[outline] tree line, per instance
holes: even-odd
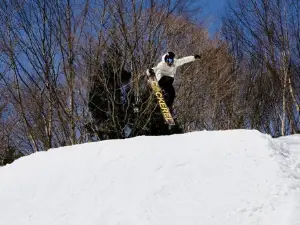
[[[195,0],[141,0],[84,0],[80,1],[66,0],[59,1],[55,0],[3,0],[0,6],[0,108],[0,160],[8,162],[24,155],[57,147],[101,140],[126,138],[142,135],[162,135],[188,132],[198,130],[255,129],[276,136],[299,133],[299,77],[298,73],[299,47],[299,1],[266,0],[236,1],[229,5],[223,17],[222,30],[211,38],[204,22],[200,20],[201,8]],[[177,116],[177,127],[171,131],[164,124],[153,95],[148,85],[145,72],[147,68],[154,66],[166,51],[174,51],[178,57],[200,54],[202,59],[196,63],[184,65],[178,72],[174,85],[176,90],[175,108]]]

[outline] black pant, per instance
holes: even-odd
[[[175,90],[173,86],[173,84],[174,78],[167,76],[163,76],[158,82],[160,86],[164,93],[164,97],[167,105],[171,109],[175,98]]]

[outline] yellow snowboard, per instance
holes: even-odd
[[[170,112],[169,108],[166,103],[164,98],[163,95],[162,91],[156,79],[154,78],[150,78],[149,81],[152,89],[155,95],[162,114],[166,124],[171,125],[175,125],[175,122],[173,118],[171,113]]]

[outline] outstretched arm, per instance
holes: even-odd
[[[199,59],[201,57],[198,55],[194,55],[196,56],[189,56],[178,59],[177,59],[176,64],[177,68],[179,66],[185,65],[184,64],[197,60],[195,59]]]

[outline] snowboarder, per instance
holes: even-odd
[[[201,58],[200,55],[197,54],[193,56],[189,56],[178,59],[175,59],[175,54],[172,52],[168,52],[162,56],[162,61],[158,63],[158,65],[147,70],[147,75],[150,76],[155,76],[160,86],[164,93],[166,103],[170,110],[171,111],[172,111],[172,107],[175,97],[175,90],[173,86],[174,77],[176,73],[176,71],[178,67]]]

